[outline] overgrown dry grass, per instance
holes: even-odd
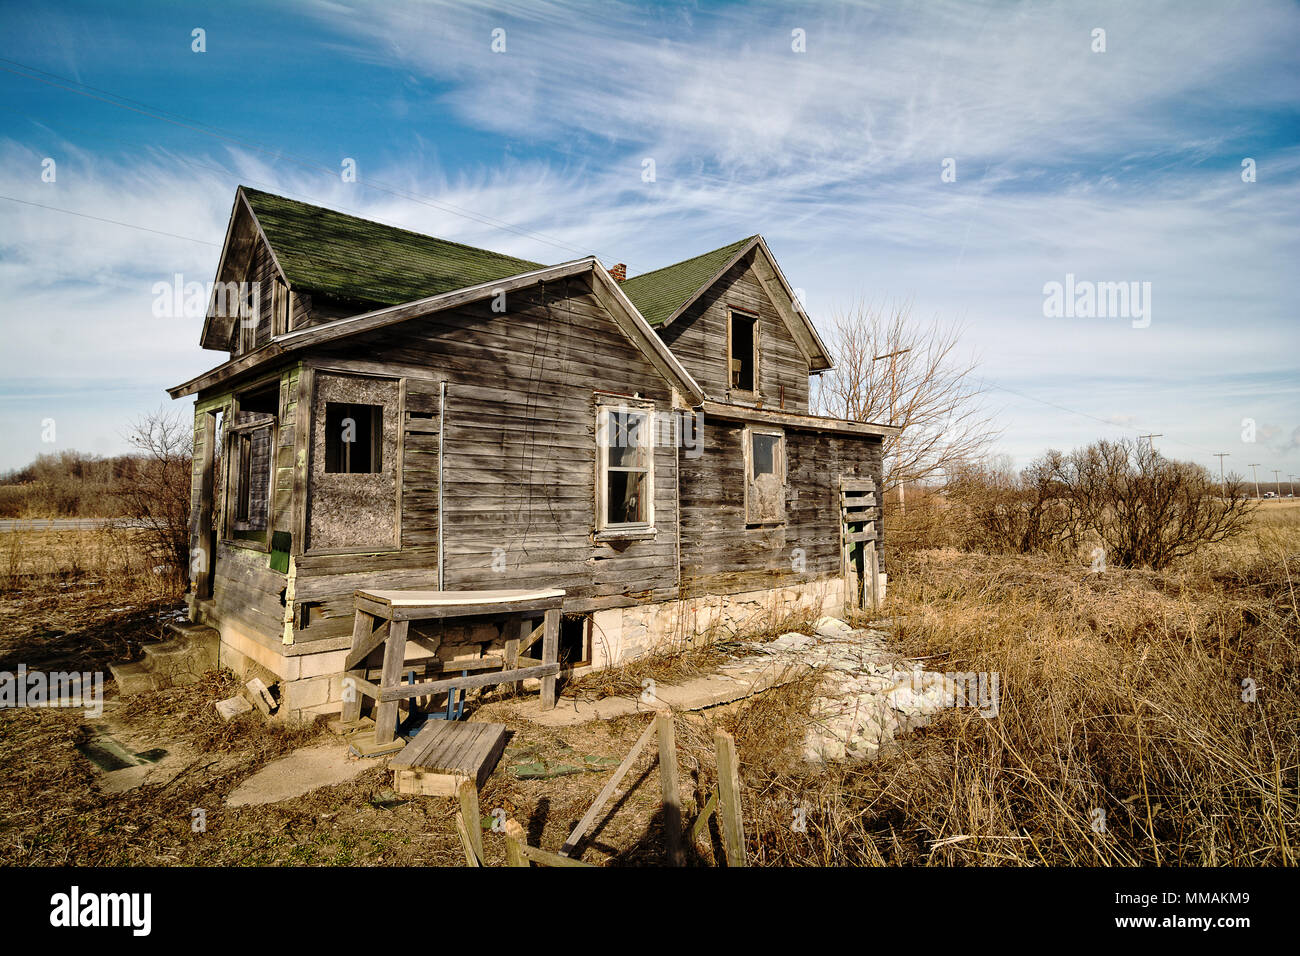
[[[950,711],[870,764],[817,767],[799,759],[817,679],[804,679],[705,715],[681,715],[676,728],[687,815],[716,785],[712,733],[716,725],[735,733],[740,757],[750,861],[757,865],[1283,865],[1296,863],[1300,745],[1300,506],[1285,501],[1262,507],[1248,536],[1217,546],[1166,572],[1118,571],[1090,575],[1086,564],[922,549],[892,563],[889,614],[902,650],[941,671],[997,671],[1001,711],[991,720],[965,709]],[[255,769],[313,736],[268,725],[256,712],[224,725],[210,704],[238,687],[224,672],[206,683],[124,701],[120,719],[206,756],[173,783],[120,795],[99,793],[96,772],[74,747],[84,730],[79,712],[0,711],[0,760],[12,770],[0,792],[0,861],[27,864],[460,864],[450,801],[392,796],[391,775],[378,766],[347,783],[271,807],[224,809],[223,798]],[[98,532],[61,532],[45,544],[28,537],[21,559],[16,588],[0,596],[6,620],[0,663],[98,667],[162,632],[157,612],[176,600],[142,554]],[[646,724],[646,715],[552,731],[516,717],[500,702],[474,716],[510,725],[511,747],[481,794],[485,814],[500,806],[525,826],[531,843],[555,850],[608,777],[599,771],[535,780],[517,779],[510,766],[538,752],[553,763],[586,754],[621,760]],[[585,861],[617,865],[665,863],[656,771],[647,753],[584,850]],[[584,679],[570,688],[592,695],[640,693],[641,680],[680,681],[710,668],[733,649],[726,641],[712,646],[688,646]],[[690,854],[692,864],[713,865],[719,858],[719,837],[713,830]],[[781,620],[744,636],[747,641],[807,627],[808,621]],[[189,830],[192,807],[208,807],[208,835],[199,839]],[[485,836],[490,863],[503,863],[501,840]],[[1245,679],[1254,681],[1256,700],[1242,700]]]
[[[972,710],[955,710],[906,740],[901,750],[870,764],[811,772],[755,760],[754,742],[742,743],[758,856],[770,864],[1121,865],[1295,865],[1300,836],[1296,771],[1300,760],[1300,509],[1288,504],[1261,509],[1250,534],[1163,573],[1112,570],[1100,575],[1047,558],[993,557],[943,550],[921,551],[894,572],[889,608],[902,649],[938,671],[999,673],[1002,704],[997,718],[985,719]],[[807,833],[791,829],[792,807],[807,809]]]

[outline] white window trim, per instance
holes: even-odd
[[[788,518],[783,505],[781,518],[764,521],[753,521],[750,516],[750,489],[754,480],[753,449],[753,438],[755,434],[773,436],[779,438],[778,473],[782,486],[788,489],[788,471],[786,437],[783,429],[769,427],[747,426],[743,432],[744,489],[745,522],[748,527],[767,528],[783,526]]]
[[[596,426],[595,535],[597,540],[648,538],[656,536],[654,503],[655,439],[655,404],[624,400],[598,398]],[[647,460],[645,489],[647,521],[632,523],[609,523],[606,518],[609,464],[608,436],[610,432],[609,417],[611,412],[630,412],[645,414],[646,424],[642,434],[647,450]]]

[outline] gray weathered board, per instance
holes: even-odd
[[[507,729],[505,725],[492,723],[429,720],[420,732],[388,765],[393,771],[408,770],[467,777],[480,787],[491,774],[505,747]]]

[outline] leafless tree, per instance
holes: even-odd
[[[817,401],[820,412],[852,420],[888,423],[901,427],[900,435],[884,440],[884,491],[899,488],[901,503],[904,486],[942,474],[950,474],[983,458],[999,433],[982,399],[986,387],[976,376],[977,362],[959,352],[962,329],[956,324],[920,326],[912,321],[910,301],[885,307],[859,301],[850,308],[832,313],[836,368],[822,376]]]
[[[117,493],[121,501],[123,516],[144,529],[150,541],[163,556],[166,562],[182,572],[188,568],[192,446],[192,429],[184,414],[161,410],[140,417],[126,437],[135,450],[134,465],[123,478]]]

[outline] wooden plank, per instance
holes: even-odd
[[[364,644],[367,637],[372,631],[374,618],[364,611],[358,610],[354,613],[352,644],[353,652]],[[353,722],[359,719],[361,706],[361,691],[354,687],[353,699],[349,700],[345,698],[342,709],[341,718],[344,723]],[[356,680],[363,676],[363,671],[355,671],[344,675]],[[351,670],[345,666],[344,671]]]
[[[501,728],[499,732],[484,734],[476,741],[473,751],[465,757],[466,764],[477,767],[474,781],[480,788],[492,774],[505,748],[507,737],[505,725],[490,725]]]
[[[456,829],[466,856],[467,865],[471,867],[482,867],[481,856],[476,854],[470,828],[465,819],[463,811],[457,811],[454,817]],[[478,823],[474,820],[473,826],[478,829]]]
[[[558,662],[507,671],[501,671],[484,674],[465,676],[412,684],[405,684],[395,681],[382,687],[380,691],[380,700],[392,701],[444,692],[452,687],[468,689],[533,678],[544,678],[557,674],[560,669]],[[397,675],[400,679],[400,668]]]
[[[543,640],[543,650],[542,657],[545,666],[554,666],[558,673],[558,648],[561,612],[557,607],[546,610],[544,621],[545,634]],[[553,672],[542,678],[541,695],[541,708],[546,709],[554,709],[557,701],[557,678]]]
[[[389,688],[399,682],[404,661],[408,624],[404,621],[393,621],[391,625],[385,647],[379,699],[375,714],[376,739],[380,744],[390,742],[394,739],[398,710],[397,698],[385,698]]]
[[[458,775],[467,778],[476,786],[482,786],[491,775],[504,750],[508,734],[506,725],[481,722],[464,723],[430,720],[420,733],[390,764],[391,769]]]
[[[358,642],[358,635],[354,626],[353,647],[344,663],[343,670],[350,670],[362,663],[371,652],[387,639],[389,632],[389,622],[385,621],[377,628]],[[357,611],[356,614],[358,618],[371,616],[362,611]]]
[[[520,641],[519,654],[526,654],[531,647],[544,635],[545,629],[544,623],[531,630],[525,638]]]
[[[453,797],[457,795],[457,787],[460,779],[459,775],[439,774],[416,769],[394,770],[394,788],[399,794],[421,796]]]
[[[664,814],[664,827],[669,857],[673,866],[683,866],[685,862],[682,844],[682,829],[679,774],[673,717],[670,711],[660,711],[656,717],[659,752],[660,777]]]
[[[532,847],[525,843],[520,848],[522,853],[527,859],[545,866],[560,867],[592,867],[593,865],[573,858]]]
[[[717,792],[713,791],[708,798],[704,806],[700,811],[690,829],[688,839],[691,844],[695,843],[701,833],[706,827],[709,816],[716,811],[717,803]]]
[[[741,793],[734,739],[731,735],[723,731],[716,731],[715,736],[718,782],[718,800],[717,809],[728,867],[743,867],[747,865],[744,829],[741,808]]]
[[[845,477],[840,479],[840,487],[842,492],[867,493],[876,491],[874,479],[869,478],[862,478],[864,479]]]
[[[572,831],[560,850],[560,854],[566,856],[572,853],[585,833],[595,821],[652,736],[657,733],[657,721],[651,721],[632,748],[602,789],[589,809]]]
[[[513,867],[529,867],[530,863],[523,854],[522,849],[526,840],[526,835],[521,825],[512,818],[506,820],[504,827],[506,846],[507,865]]]
[[[843,508],[848,509],[864,507],[875,507],[876,501],[874,494],[857,495],[846,492],[842,492],[841,504]]]
[[[874,542],[868,544],[866,552],[867,566],[865,570],[866,585],[870,590],[870,602],[873,610],[879,610],[879,557]]]
[[[480,866],[484,858],[478,796],[475,784],[470,779],[462,778],[458,784],[458,796],[468,838],[468,844],[477,860]]]

